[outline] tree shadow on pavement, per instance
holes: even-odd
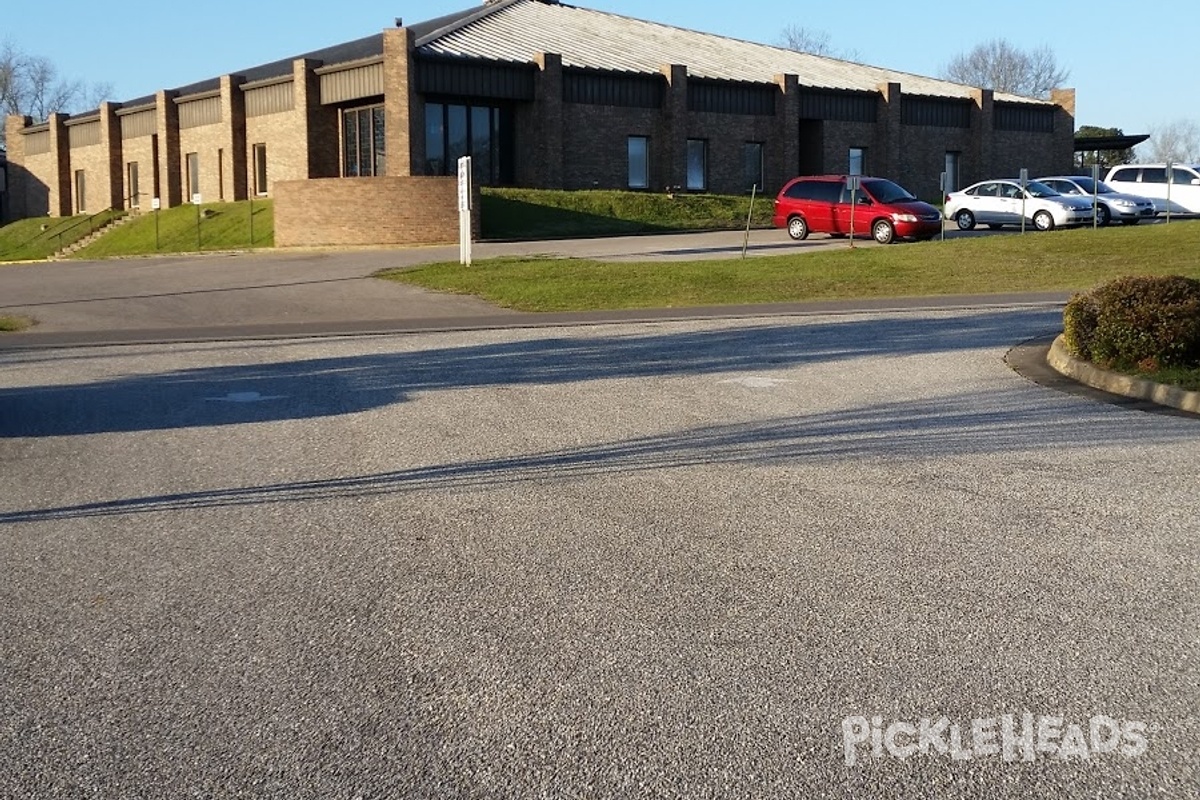
[[[600,475],[719,465],[777,466],[835,460],[899,460],[1026,452],[1035,453],[1107,446],[1186,443],[1200,448],[1200,427],[1194,420],[1130,413],[1106,404],[1082,404],[1072,397],[1050,392],[1032,395],[1025,388],[1001,392],[950,394],[925,401],[884,403],[750,423],[706,426],[679,432],[527,454],[430,465],[369,474],[160,495],[0,513],[0,524],[371,496],[411,492],[495,488],[519,483],[590,479]]]
[[[202,427],[325,417],[364,411],[406,401],[415,392],[499,385],[538,385],[607,379],[694,375],[779,369],[800,365],[878,356],[900,356],[1006,346],[1028,336],[1054,329],[1060,317],[1058,310],[1027,309],[947,314],[927,318],[908,315],[823,321],[799,320],[707,331],[614,335],[595,328],[596,334],[401,352],[215,366],[60,385],[16,386],[0,389],[0,438],[60,436]]]

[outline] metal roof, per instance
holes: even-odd
[[[818,88],[876,91],[881,84],[898,81],[907,94],[970,98],[975,88],[957,83],[705,33],[559,3],[548,0],[509,0],[485,7],[483,12],[417,41],[421,54],[530,63],[538,52],[561,54],[564,66],[643,73],[659,73],[665,64],[686,64],[689,76],[764,83],[772,82],[777,74],[797,74],[801,85]],[[997,92],[995,100],[1046,103],[1042,100]]]

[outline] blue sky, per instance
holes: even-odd
[[[1077,125],[1119,126],[1127,133],[1146,133],[1154,126],[1186,117],[1200,122],[1200,55],[1187,44],[1200,16],[1194,0],[1156,0],[1131,10],[1128,0],[1090,0],[1085,4],[1023,0],[971,5],[862,0],[856,3],[795,0],[741,0],[735,3],[694,0],[583,0],[575,5],[758,42],[776,44],[788,24],[828,33],[834,49],[855,52],[861,61],[907,72],[934,76],[951,57],[991,38],[1005,38],[1024,50],[1047,44],[1055,48],[1059,64],[1071,71],[1068,84],[1077,90]],[[126,100],[375,33],[402,16],[408,23],[426,20],[476,5],[465,0],[350,0],[346,2],[268,2],[209,0],[203,2],[58,0],[22,4],[20,13],[4,14],[0,37],[27,54],[49,57],[64,77],[113,85],[113,100]]]

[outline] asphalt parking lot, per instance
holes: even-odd
[[[1052,304],[242,342],[8,351],[0,354],[0,459],[6,466],[0,505],[0,663],[0,794],[16,797],[928,797],[1193,797],[1200,782],[1200,679],[1195,419],[1146,413],[1037,385],[1004,363],[1013,346],[1056,330],[1059,310]]]

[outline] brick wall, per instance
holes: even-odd
[[[320,179],[275,182],[275,241],[277,246],[400,245],[448,243],[458,242],[457,178],[453,177],[388,177]],[[476,197],[473,215],[473,229],[478,233],[478,201]]]
[[[245,120],[244,160],[246,172],[246,189],[247,193],[271,194],[271,186],[277,181],[308,179],[310,172],[309,135],[307,129],[308,110],[305,101],[306,86],[293,80],[289,87],[293,95],[294,107],[290,110],[250,117]],[[255,144],[264,144],[266,149],[266,187],[255,187],[255,165],[253,153]]]
[[[623,108],[584,104],[564,104],[562,108],[563,124],[562,142],[563,164],[561,189],[628,189],[628,136],[649,136],[650,164],[649,184],[652,190],[661,191],[668,183],[669,177],[663,164],[665,143],[657,127],[659,112],[653,109]],[[534,186],[541,152],[538,140],[527,134],[536,112],[531,106],[518,115],[517,181],[519,185]]]
[[[138,183],[137,187],[125,185],[124,202],[128,208],[132,205],[134,192],[138,195],[136,199],[142,209],[148,211],[151,207],[151,201],[155,196],[155,176],[154,139],[152,135],[143,135],[122,140],[121,151],[123,160],[122,169],[127,183],[129,164],[135,162],[138,166]]]

